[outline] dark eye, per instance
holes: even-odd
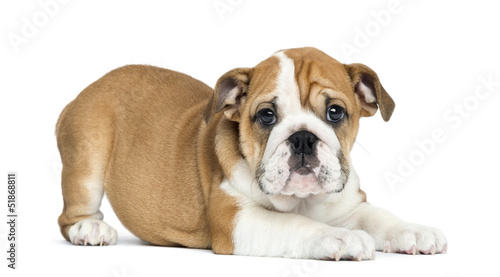
[[[337,123],[341,121],[344,117],[345,113],[345,109],[342,107],[338,105],[333,105],[329,107],[328,107],[326,116],[328,121],[332,122],[333,123]]]
[[[271,125],[276,123],[277,119],[275,112],[271,109],[267,108],[265,108],[257,112],[257,118],[261,124],[266,125]]]

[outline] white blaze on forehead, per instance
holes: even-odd
[[[300,101],[300,92],[296,81],[295,74],[295,68],[293,60],[286,56],[283,51],[273,54],[280,59],[280,71],[276,81],[277,81],[276,92],[278,92],[277,106],[278,106],[280,110],[280,114],[291,114],[296,113],[301,111],[302,109]]]
[[[282,51],[274,54],[279,60],[280,71],[276,79],[276,86],[275,93],[277,96],[276,104],[278,111],[278,116],[283,117],[280,122],[282,123],[288,119],[288,115],[298,115],[302,110],[300,99],[300,93],[295,76],[295,68],[293,60],[286,56],[284,52]],[[278,124],[271,133],[263,158],[263,162],[267,162],[271,156],[275,151],[278,144],[285,140],[289,135],[286,130],[275,130],[279,125],[283,126],[283,124]]]

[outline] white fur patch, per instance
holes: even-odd
[[[117,234],[116,230],[103,221],[95,219],[85,219],[73,225],[69,230],[69,237],[71,242],[76,245],[111,245],[116,244],[117,240]]]
[[[336,259],[340,258],[373,259],[374,249],[373,239],[366,233],[362,231],[352,231],[342,228],[333,227],[324,223],[333,217],[344,215],[347,211],[351,211],[360,200],[356,193],[358,189],[356,179],[342,193],[326,195],[314,195],[307,198],[300,198],[293,196],[282,196],[268,197],[260,191],[245,160],[240,160],[234,170],[233,178],[224,180],[220,187],[227,193],[237,199],[239,208],[235,221],[235,228],[233,232],[234,254],[240,255],[263,256],[277,256],[295,258]],[[275,212],[274,209],[287,212]]]
[[[295,68],[293,60],[289,58],[282,52],[277,52],[274,56],[278,57],[280,61],[280,72],[277,78],[276,83],[277,81],[276,92],[278,93],[277,106],[282,110],[282,114],[288,115],[300,113],[302,109],[300,101],[300,92],[296,81],[295,72]]]
[[[233,235],[234,247],[234,254],[239,255],[264,256],[276,256],[293,258],[334,259],[354,257],[358,259],[373,259],[375,249],[372,238],[366,233],[362,231],[350,231],[346,229],[333,227],[294,213],[276,213],[251,204],[243,206],[238,215],[238,221]]]
[[[277,256],[294,258],[333,259],[374,259],[374,250],[415,254],[419,253],[430,254],[446,252],[448,243],[442,232],[437,229],[420,225],[406,223],[385,210],[374,207],[362,201],[359,192],[359,179],[353,167],[345,188],[341,193],[312,195],[307,198],[301,198],[293,196],[266,196],[258,188],[248,165],[245,160],[240,160],[235,168],[233,178],[225,180],[220,186],[225,192],[237,199],[239,210],[234,221],[235,227],[233,231],[234,254],[257,256]]]
[[[447,240],[440,230],[434,228],[416,224],[407,223],[383,209],[375,207],[365,202],[359,205],[356,212],[345,219],[338,218],[335,223],[344,227],[351,229],[362,228],[372,235],[377,250],[387,252],[397,252],[409,254],[416,254],[420,253],[427,254],[432,254],[446,252],[447,244]]]
[[[289,147],[286,142],[282,142],[277,148],[275,152],[265,164],[264,170],[265,174],[262,176],[260,181],[267,193],[274,195],[296,195],[302,198],[307,197],[311,194],[328,193],[341,190],[344,182],[341,178],[341,166],[337,157],[332,153],[330,148],[323,141],[319,141],[317,145],[317,157],[321,164],[313,169],[313,173],[306,175],[300,175],[294,172],[290,172],[290,168],[288,164],[288,160],[291,154]]]

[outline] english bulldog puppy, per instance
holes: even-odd
[[[349,156],[357,135],[360,118],[372,116],[379,110],[383,119],[388,122],[396,104],[384,89],[375,71],[362,64],[343,64],[313,47],[279,51],[253,68],[236,68],[222,75],[213,90],[203,83],[184,74],[152,66],[134,65],[118,68],[90,85],[62,111],[56,127],[57,141],[63,164],[62,187],[64,206],[59,222],[63,237],[77,245],[109,245],[117,243],[117,232],[105,222],[99,209],[104,192],[124,226],[141,239],[154,245],[211,248],[216,254],[226,254],[316,259],[346,259],[365,260],[374,259],[375,251],[431,254],[447,252],[447,240],[438,229],[406,222],[386,211],[368,204]]]

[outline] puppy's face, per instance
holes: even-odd
[[[263,192],[271,197],[284,197],[288,196],[305,198],[311,195],[333,193],[342,191],[349,176],[349,154],[357,134],[360,116],[373,116],[379,105],[384,119],[388,121],[395,104],[382,87],[375,73],[364,65],[344,65],[312,47],[280,51],[253,68],[241,68],[227,72],[217,83],[215,95],[205,112],[205,118],[209,121],[215,112],[222,111],[227,119],[239,122],[239,144],[241,153],[254,173],[259,186]]]

